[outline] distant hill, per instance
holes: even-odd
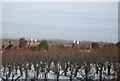
[[[73,40],[67,40],[55,39],[48,40],[50,39],[46,40],[50,43],[56,43],[61,44],[59,43],[68,44],[72,44],[73,42]],[[3,39],[5,43],[7,43],[11,40],[12,40],[14,44],[18,44],[19,43],[19,39]],[[80,41],[80,44],[85,45],[90,44],[95,41]],[[103,45],[106,44],[111,44],[108,42],[98,42],[98,43]],[[28,43],[30,40],[27,40]],[[41,40],[38,40],[39,43]]]

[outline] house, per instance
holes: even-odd
[[[34,47],[38,47],[39,45],[38,41],[36,40],[38,39],[34,39],[34,41],[33,41],[32,37],[31,39],[28,46],[29,48]]]
[[[74,39],[72,46],[73,48],[77,48],[80,49],[81,47],[81,45],[79,41],[75,41]]]

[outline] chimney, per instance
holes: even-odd
[[[75,40],[74,39],[73,44],[75,44]]]
[[[37,39],[35,37],[35,42],[37,42]]]
[[[77,41],[77,44],[79,44],[79,41]]]
[[[33,42],[33,38],[31,38],[31,42]]]

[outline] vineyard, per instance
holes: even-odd
[[[3,81],[9,81],[7,80],[13,81],[17,81],[26,80],[24,81],[30,80],[34,81],[37,80],[41,80],[45,81],[54,80],[58,81],[62,80],[71,81],[109,81],[109,80],[113,81],[117,81],[120,79],[118,78],[119,74],[118,72],[120,64],[117,62],[118,58],[118,50],[116,46],[111,46],[99,48],[94,49],[90,50],[92,52],[87,52],[81,51],[77,49],[69,48],[60,48],[57,46],[53,46],[55,47],[51,47],[47,52],[42,51],[28,50],[8,50],[3,53],[2,54],[2,66],[0,74],[0,80]]]

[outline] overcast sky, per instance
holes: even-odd
[[[80,41],[84,40],[89,41],[89,40],[94,41],[109,41],[113,42],[118,40],[118,7],[117,2],[95,2],[80,2],[72,3],[74,2],[68,3],[70,2],[64,3],[46,3],[38,2],[40,3],[30,2],[32,3],[24,2],[22,3],[18,2],[14,3],[16,2],[11,3],[9,2],[7,3],[3,3],[2,6],[2,22],[3,20],[2,28],[2,32],[3,38],[19,38],[23,37],[28,38],[47,39],[56,39],[75,40],[80,40]]]

